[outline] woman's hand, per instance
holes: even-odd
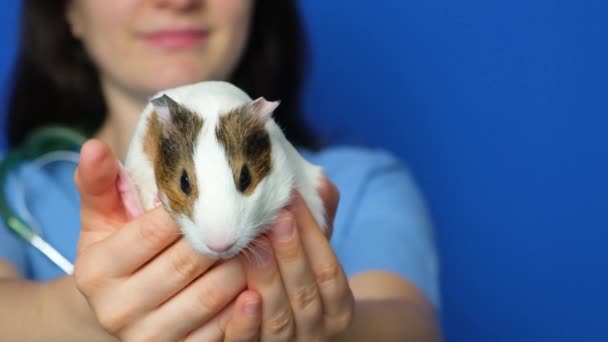
[[[125,341],[171,341],[220,339],[233,340],[255,340],[260,326],[261,308],[261,297],[254,291],[246,289],[246,277],[241,262],[236,258],[219,264],[194,250],[188,242],[182,238],[178,227],[162,207],[158,207],[133,219],[128,220],[115,185],[119,165],[110,150],[105,144],[94,141],[84,145],[81,152],[81,160],[74,177],[81,196],[81,219],[82,227],[74,273],[75,283],[90,305],[102,327],[110,333]]]
[[[253,253],[245,254],[248,286],[262,295],[262,321],[260,335],[261,341],[312,341],[327,340],[345,330],[349,325],[352,318],[354,299],[344,272],[328,241],[328,237],[323,234],[300,195],[296,193],[287,210],[283,211],[267,236],[257,240]],[[335,215],[339,195],[337,189],[327,180],[322,188],[321,193],[327,208],[329,223],[331,227]]]

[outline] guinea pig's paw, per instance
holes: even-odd
[[[128,218],[130,219],[138,216],[143,213],[143,207],[140,201],[135,185],[131,180],[129,176],[124,167],[120,163],[118,177],[116,183],[117,188],[119,193]]]

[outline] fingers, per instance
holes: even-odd
[[[132,328],[135,335],[148,330],[152,336],[139,336],[137,340],[148,341],[176,341],[209,322],[233,301],[246,288],[246,282],[242,265],[238,259],[230,259],[207,272],[171,299],[152,311]]]
[[[246,290],[241,293],[237,299],[224,309],[209,322],[198,328],[187,336],[184,340],[185,342],[204,341],[223,341],[234,342],[259,341],[259,331],[262,317],[261,306],[262,299],[258,293],[252,290]]]
[[[117,160],[109,146],[98,140],[93,139],[86,142],[81,148],[80,159],[79,163],[74,175],[74,180],[78,188],[81,198],[81,206],[83,210],[91,210],[109,219],[125,220],[126,216],[123,207],[120,195],[116,186],[119,169],[119,165]],[[82,228],[93,229],[97,227],[84,227]]]
[[[98,140],[88,140],[81,149],[80,160],[74,175],[74,180],[80,194],[81,208],[81,232],[78,243],[77,251],[78,255],[95,243],[104,239],[114,232],[116,228],[126,221],[126,217],[123,207],[121,198],[115,184],[118,173],[118,163],[109,147],[104,143]]]
[[[105,279],[123,279],[119,300],[128,300],[132,313],[137,315],[151,310],[167,300],[186,287],[195,279],[210,268],[217,261],[207,257],[195,250],[187,239],[181,238],[181,232],[169,215],[162,207],[157,207],[143,214],[139,217],[129,222],[113,235],[90,248],[86,258],[93,261],[86,264],[95,268],[82,269],[79,273],[78,282],[85,292],[90,292],[90,284],[98,284]],[[131,296],[144,292],[146,296]],[[107,258],[108,254],[117,258]]]
[[[146,297],[139,297],[140,307],[146,311],[165,301],[183,289],[194,280],[210,268],[217,261],[209,258],[195,250],[187,239],[182,238],[174,244],[169,247],[158,257],[149,262],[129,279],[126,292],[133,293],[146,293]],[[163,282],[158,282],[159,278],[163,276]],[[149,285],[154,283],[154,287]]]
[[[101,241],[91,248],[88,257],[97,261],[96,267],[101,270],[107,270],[106,275],[110,277],[120,277],[132,273],[158,254],[181,236],[181,231],[175,222],[162,207],[157,207],[128,222],[112,235]]]
[[[260,327],[262,319],[262,304],[260,295],[253,291],[246,291],[240,295],[236,302],[232,315],[225,328],[225,336],[224,341],[231,342],[253,342],[258,340]]]
[[[253,247],[250,253],[243,255],[246,260],[247,283],[250,289],[254,290],[262,296],[262,316],[263,320],[261,324],[260,335],[260,339],[264,341],[289,341],[295,335],[295,324],[287,295],[284,289],[280,274],[275,260],[270,242],[264,235],[256,239],[252,244]]]
[[[342,330],[344,326],[349,324],[352,317],[352,310],[354,303],[354,299],[348,283],[347,278],[336,256],[327,239],[319,228],[314,218],[308,209],[302,197],[296,193],[289,208],[299,225],[301,243],[306,251],[315,251],[308,254],[308,260],[317,284],[324,309],[326,327],[330,330]]]
[[[273,226],[270,235],[277,262],[283,282],[293,313],[298,338],[304,340],[316,340],[323,329],[323,308],[316,281],[309,264],[308,259],[300,238],[293,215],[288,212],[283,212]]]

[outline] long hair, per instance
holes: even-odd
[[[66,0],[25,0],[22,5],[20,46],[12,78],[8,107],[8,114],[6,127],[9,147],[19,145],[30,132],[39,127],[47,125],[60,125],[72,127],[90,133],[99,128],[105,119],[107,109],[101,88],[96,68],[87,55],[82,44],[72,36],[65,15]],[[300,111],[300,96],[302,77],[304,73],[307,48],[295,1],[279,0],[256,0],[248,46],[230,81],[254,98],[261,96],[282,101],[274,115],[276,121],[283,129],[288,139],[297,145],[310,148],[317,148],[312,132],[306,126]]]

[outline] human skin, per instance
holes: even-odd
[[[75,276],[68,276],[49,282],[37,283],[23,279],[10,264],[0,261],[0,302],[7,303],[0,308],[0,340],[112,340],[112,335],[141,337],[142,331],[153,323],[165,326],[175,322],[176,312],[184,312],[186,316],[168,331],[143,331],[174,336],[210,337],[229,340],[261,340],[322,339],[330,335],[350,341],[361,339],[428,341],[439,339],[437,324],[429,302],[408,280],[388,272],[370,271],[346,278],[327,240],[307,219],[306,208],[296,206],[293,212],[284,212],[282,218],[296,224],[290,239],[280,240],[269,234],[272,259],[261,265],[241,259],[213,265],[177,238],[176,227],[160,207],[128,223],[120,212],[118,198],[112,193],[116,158],[123,158],[141,109],[149,96],[160,89],[206,79],[228,79],[243,52],[248,32],[253,1],[233,0],[192,1],[188,0],[73,0],[65,11],[74,36],[82,40],[94,62],[99,68],[103,91],[108,107],[107,120],[83,151],[76,179],[83,205],[81,209],[82,232]],[[210,36],[198,42],[178,44],[180,40],[150,43],[149,32],[203,23],[198,29],[209,30]],[[142,242],[142,235],[159,241],[147,250],[149,272],[138,272],[127,266],[134,246]],[[149,307],[155,303],[136,300],[149,297],[169,298],[162,310]],[[339,196],[329,183],[325,197],[328,206],[336,206]],[[115,300],[127,292],[132,306],[125,308]],[[330,320],[320,307],[339,308]],[[253,304],[253,314],[245,314],[245,304]],[[163,232],[174,239],[159,236]],[[228,283],[232,286],[215,285]]]
[[[148,224],[120,226],[125,218],[114,183],[117,172],[115,160],[107,146],[99,142],[89,142],[83,149],[82,168],[75,174],[83,199],[83,227],[83,237],[80,242],[77,267],[90,270],[94,274],[75,282],[71,275],[49,283],[37,283],[21,279],[16,271],[6,263],[0,263],[0,298],[4,304],[0,310],[0,320],[3,324],[0,337],[9,340],[17,338],[34,341],[41,340],[113,340],[107,329],[116,333],[136,320],[137,305],[121,307],[121,302],[138,302],[137,293],[126,289],[135,279],[129,283],[124,277],[102,278],[98,270],[118,269],[112,265],[132,260],[133,254],[141,256],[131,246],[126,250],[117,244],[121,239],[128,244],[136,240],[141,244],[166,244],[163,233],[171,235],[172,222],[160,207],[142,216],[141,221],[149,220]],[[273,305],[290,305],[274,298],[287,297],[279,291],[267,291],[277,287],[277,281],[284,277],[278,268],[250,266],[245,263],[230,266],[226,263],[217,267],[213,277],[202,277],[198,284],[183,292],[195,298],[196,308],[188,301],[175,299],[174,312],[163,312],[180,318],[176,330],[182,330],[183,326],[208,320],[192,333],[192,337],[205,337],[201,340],[256,340],[261,332],[261,310],[252,316],[241,310],[246,302],[263,303],[265,293],[269,296]],[[377,339],[383,340],[424,341],[440,340],[432,309],[424,297],[407,281],[385,272],[367,272],[347,280],[354,296],[354,311],[351,315],[352,323],[333,339],[349,341]],[[173,285],[177,281],[168,279],[182,279],[200,270],[206,259],[188,248],[187,244],[175,243],[174,256],[165,255],[172,273],[156,272],[155,278]],[[269,329],[264,336],[273,335],[278,340],[286,340],[298,320],[280,315],[267,321]],[[98,315],[74,285],[79,281],[102,296],[115,297],[96,303],[107,303],[102,324],[98,323]],[[287,240],[284,245],[276,247],[276,264],[299,263],[298,251],[293,240]],[[335,276],[341,268],[324,266],[314,274],[327,288],[341,282]],[[175,322],[175,317],[162,317],[158,310],[156,314],[140,315],[143,323],[159,322],[162,327]],[[167,331],[140,329],[140,331],[127,329],[122,336],[123,340],[143,338],[140,334],[167,333]],[[302,240],[317,243],[324,240],[309,235],[317,227],[310,226],[297,231]],[[102,260],[94,256],[97,243],[97,253],[104,248],[114,249],[112,257]],[[323,265],[331,258],[322,254],[331,253],[331,248],[314,249]],[[303,304],[315,302],[314,296],[299,296],[294,301],[301,310]],[[258,278],[250,282],[255,291],[233,290],[243,285],[243,278]],[[293,214],[296,222],[305,221],[305,208],[300,206]],[[211,285],[231,280],[239,285],[231,288],[224,286],[203,286],[208,280]],[[222,306],[228,297],[235,297],[241,295],[233,304]],[[209,311],[219,311],[214,317]],[[87,260],[93,264],[85,268]],[[38,329],[27,329],[30,324]],[[118,227],[124,230],[118,235]],[[154,231],[153,235],[144,233]]]

